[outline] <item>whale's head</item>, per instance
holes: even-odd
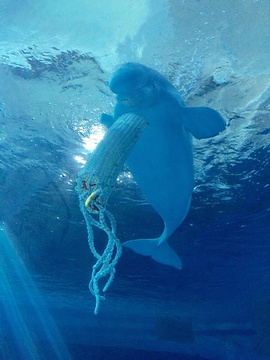
[[[122,65],[115,71],[110,80],[109,85],[110,88],[116,95],[117,102],[128,108],[139,110],[145,109],[151,107],[156,102],[158,95],[159,90],[158,81],[153,70],[143,65],[135,63],[127,63]]]

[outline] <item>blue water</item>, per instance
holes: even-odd
[[[237,2],[190,1],[186,0],[126,1],[120,6],[118,0],[86,1],[19,1],[1,0],[0,5],[0,220],[0,360],[51,359],[110,359],[257,360],[270,359],[270,130],[270,66],[269,61],[270,5],[268,0]],[[105,132],[98,122],[100,113],[113,111],[114,99],[108,87],[108,80],[115,66],[126,61],[137,61],[154,68],[169,78],[190,106],[210,106],[219,111],[227,122],[227,130],[217,137],[194,142],[195,187],[188,216],[170,240],[170,244],[177,252],[184,264],[181,271],[160,264],[125,249],[116,267],[116,275],[97,316],[93,314],[95,302],[87,288],[94,260],[88,247],[86,227],[79,207],[75,184],[78,171]],[[123,169],[107,207],[116,217],[120,241],[160,236],[163,222],[146,201],[127,170]]]

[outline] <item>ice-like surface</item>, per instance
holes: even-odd
[[[269,316],[269,225],[270,61],[270,2],[266,0],[213,1],[209,0],[126,0],[74,1],[0,0],[0,216],[14,234],[18,249],[30,268],[35,267],[38,273],[50,273],[39,277],[40,284],[53,314],[69,342],[97,345],[120,346],[126,333],[126,347],[194,354],[217,359],[247,359],[250,353],[255,360],[258,353],[269,355],[269,323],[263,321]],[[194,142],[196,186],[190,212],[185,222],[171,241],[183,259],[184,268],[180,275],[168,269],[156,267],[152,262],[125,253],[119,265],[116,279],[101,320],[94,319],[86,286],[91,262],[87,246],[86,235],[74,189],[77,172],[105,130],[97,123],[101,112],[111,112],[114,100],[107,85],[110,74],[117,65],[126,61],[137,61],[158,70],[170,79],[190,106],[208,105],[221,112],[228,124],[227,130],[216,138]],[[160,232],[159,218],[149,208],[127,171],[120,177],[110,205],[119,223],[119,236],[125,240]],[[187,327],[191,318],[195,341],[183,346],[182,341],[157,341],[157,326],[164,317],[169,319],[166,323],[170,329],[170,319],[176,317]],[[131,327],[129,318],[138,320]],[[72,337],[70,330],[77,331],[77,337]],[[74,311],[81,306],[81,312]],[[114,337],[108,341],[113,331]]]

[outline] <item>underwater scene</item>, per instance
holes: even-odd
[[[270,360],[270,4],[270,0],[45,0],[0,0],[0,331],[0,360],[141,360]]]

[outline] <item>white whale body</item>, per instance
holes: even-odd
[[[164,221],[164,231],[158,239],[140,239],[124,242],[123,246],[127,247],[142,255],[150,256],[158,262],[181,269],[182,265],[180,258],[168,244],[167,241],[170,236],[180,225],[188,213],[194,184],[192,136],[201,139],[215,136],[225,129],[225,121],[217,111],[207,107],[187,107],[174,86],[168,80],[155,70],[137,63],[126,63],[119,67],[112,76],[109,84],[110,88],[116,95],[116,103],[113,116],[106,114],[101,114],[101,122],[109,128],[121,115],[131,113],[141,115],[146,118],[149,125],[139,138],[128,159],[127,164],[134,178],[147,200],[158,213]]]

